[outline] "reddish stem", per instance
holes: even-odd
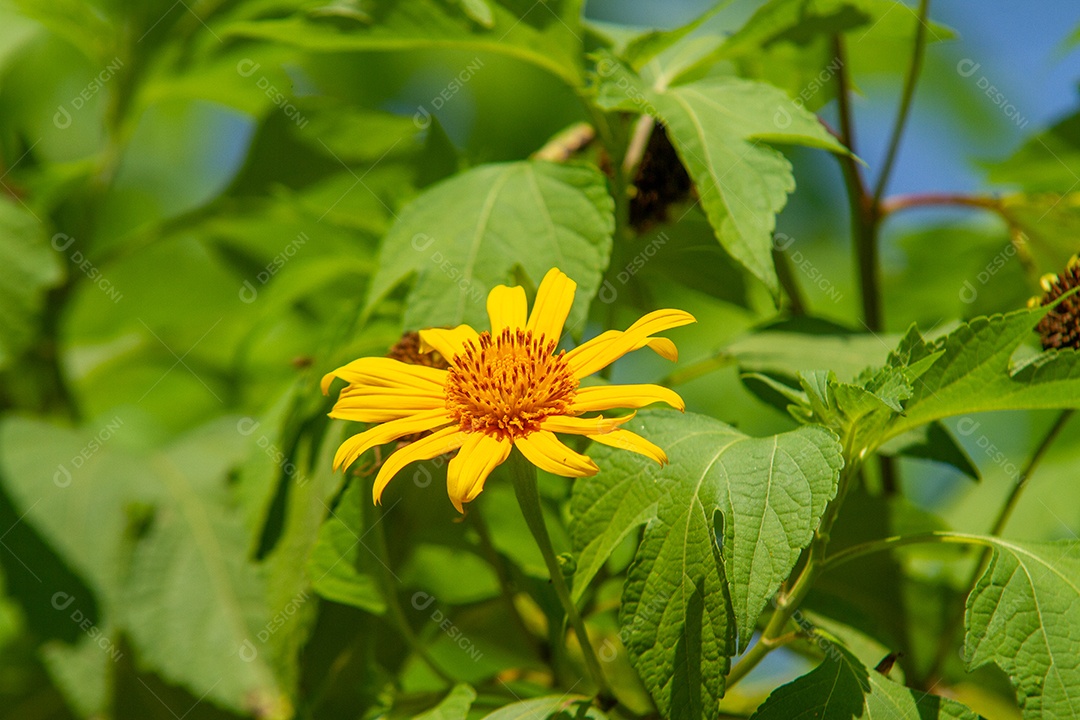
[[[882,215],[887,215],[900,210],[917,207],[949,205],[984,208],[1000,213],[1002,209],[1001,201],[997,198],[988,196],[957,193],[928,192],[897,195],[884,199],[881,203],[880,210]]]

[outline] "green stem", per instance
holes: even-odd
[[[382,521],[388,511],[383,510],[374,523],[373,532],[375,536],[377,557],[379,563],[385,601],[391,618],[409,647],[441,680],[452,686],[456,681],[452,676],[441,668],[420,640],[409,623],[400,602],[397,590],[398,586],[397,579],[391,569],[388,548]]]
[[[795,316],[805,316],[807,312],[805,303],[796,277],[792,269],[790,259],[786,253],[778,248],[773,248],[773,257],[779,281],[789,300],[791,313]]]
[[[864,556],[909,545],[935,543],[947,543],[969,545],[981,545],[988,548],[994,547],[986,536],[963,533],[940,531],[933,531],[913,535],[888,537],[855,545],[828,557],[822,564],[821,571],[831,570],[838,566]]]
[[[915,91],[925,55],[927,23],[929,4],[929,0],[920,0],[917,16],[918,23],[916,27],[915,42],[896,118],[884,162],[872,198],[872,205],[878,206],[883,196],[897,156],[901,139],[910,113]]]
[[[586,627],[574,602],[553,549],[543,516],[537,485],[536,468],[514,448],[507,462],[519,505],[528,526],[541,552],[550,575],[553,586],[572,628],[577,636],[584,658],[587,671],[598,689],[599,698],[614,700],[604,677],[599,661],[589,638]]]
[[[1029,459],[999,512],[989,532],[990,536],[998,536],[1002,533],[1018,502],[1023,490],[1045,455],[1074,414],[1074,409],[1066,409],[1061,412]],[[933,660],[926,674],[927,678],[936,676],[941,670],[947,657],[963,618],[963,608],[955,615],[941,636]],[[988,546],[981,554],[972,573],[962,588],[972,588],[985,570],[992,552]]]

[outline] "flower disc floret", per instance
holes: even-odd
[[[565,351],[553,355],[556,342],[525,329],[505,328],[494,337],[488,332],[481,332],[475,343],[467,340],[461,353],[454,358],[449,369],[446,387],[446,405],[448,412],[463,432],[482,432],[499,438],[516,439],[537,431],[546,418],[556,415],[569,415],[578,384],[565,357]]]

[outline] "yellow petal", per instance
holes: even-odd
[[[655,337],[647,339],[646,343],[648,347],[662,357],[673,362],[678,362],[678,351],[673,341],[667,338],[659,337]]]
[[[365,419],[373,413],[380,417],[391,419],[412,415],[418,411],[439,410],[445,411],[445,396],[441,394],[437,395],[391,393],[382,388],[379,393],[368,392],[353,394],[342,393],[329,414],[333,418],[351,420],[362,422],[376,422],[380,420]]]
[[[450,499],[454,506],[459,512],[464,513],[463,504],[472,501],[482,491],[485,481],[495,467],[505,461],[512,447],[511,443],[508,439],[502,440],[483,433],[468,433],[459,453],[449,462],[447,477],[447,488]]]
[[[422,411],[412,410],[402,410],[391,408],[354,409],[346,408],[342,409],[335,406],[327,416],[336,419],[366,423],[383,423],[413,416]]]
[[[666,454],[661,448],[632,432],[620,429],[616,429],[608,433],[590,436],[593,441],[609,446],[631,451],[652,459],[662,465],[668,462]]]
[[[582,477],[594,475],[599,469],[591,459],[568,448],[549,431],[537,430],[526,437],[515,439],[514,444],[531,463],[542,469],[555,474],[567,477]]]
[[[421,351],[426,352],[432,349],[436,350],[449,362],[461,352],[466,341],[476,342],[479,334],[470,326],[463,324],[451,329],[437,328],[424,329],[419,332],[421,340]]]
[[[637,385],[617,385],[581,388],[576,393],[570,411],[576,413],[605,410],[615,408],[640,408],[655,402],[663,402],[679,410],[685,410],[685,405],[680,396],[671,389],[656,385],[646,384]]]
[[[375,386],[359,384],[354,384],[346,387],[338,394],[339,402],[358,400],[377,397],[392,403],[410,399],[445,400],[446,394],[445,389],[441,387],[430,385],[424,388]]]
[[[572,354],[579,365],[590,357],[602,355],[608,347],[618,339],[625,335],[625,331],[609,330],[598,335],[568,353],[568,359]],[[628,352],[637,350],[647,346],[663,358],[672,361],[678,361],[678,352],[674,342],[667,338],[659,337],[646,337],[638,340]],[[578,379],[585,376],[581,374]]]
[[[430,459],[442,454],[450,452],[460,447],[466,438],[466,434],[460,431],[456,425],[435,432],[431,435],[410,444],[390,455],[380,469],[373,487],[373,499],[376,504],[380,503],[381,496],[387,485],[396,474],[411,462]]]
[[[609,433],[621,425],[633,418],[635,413],[620,417],[606,419],[602,416],[591,418],[584,418],[568,416],[552,416],[545,419],[541,424],[540,429],[558,433],[582,435],[593,435]]]
[[[505,328],[517,329],[526,327],[527,303],[524,289],[520,286],[510,287],[499,285],[492,289],[488,296],[487,303],[487,309],[490,321],[492,337],[498,334]]]
[[[545,276],[538,289],[534,305],[526,327],[536,335],[542,335],[551,340],[558,341],[562,334],[565,321],[571,309],[577,284],[557,268],[552,268]]]
[[[437,428],[453,422],[446,414],[445,409],[441,409],[422,413],[418,413],[389,422],[384,423],[352,436],[344,441],[336,452],[333,465],[333,469],[346,468],[365,452],[373,447],[387,443],[407,435]]]
[[[395,359],[382,357],[365,357],[353,361],[325,375],[322,379],[321,386],[324,394],[328,394],[331,383],[335,377],[340,378],[351,384],[359,384],[390,387],[412,387],[418,389],[424,389],[433,386],[441,387],[446,384],[446,370],[404,363]]]
[[[608,331],[574,349],[567,353],[566,358],[575,377],[579,379],[598,371],[635,349],[647,343],[655,333],[696,322],[693,316],[681,310],[668,309],[655,311],[644,316],[624,332]]]

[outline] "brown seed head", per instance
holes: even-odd
[[[1039,334],[1044,349],[1080,348],[1080,293],[1074,293],[1062,301],[1041,320],[1036,329]],[[1038,303],[1042,306],[1049,305],[1073,288],[1080,286],[1080,259],[1073,255],[1062,275],[1046,275],[1040,280],[1045,293]]]

